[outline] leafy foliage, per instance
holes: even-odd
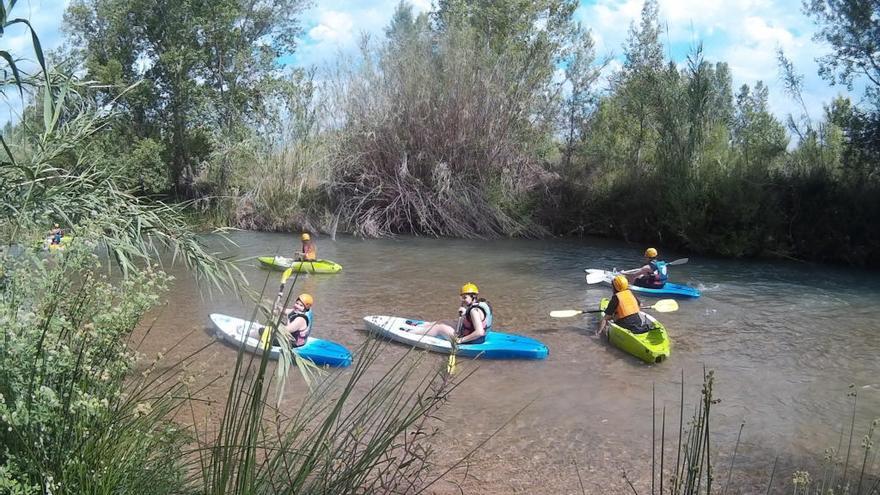
[[[212,150],[227,140],[240,140],[254,135],[253,131],[277,118],[278,101],[289,89],[291,81],[279,68],[277,59],[294,51],[299,30],[297,17],[304,4],[301,0],[274,0],[267,2],[240,2],[232,0],[215,2],[169,1],[160,2],[107,0],[79,0],[70,5],[65,16],[75,58],[81,60],[88,76],[105,85],[102,91],[105,99],[118,98],[121,89],[141,80],[142,84],[121,99],[121,108],[128,120],[116,124],[118,132],[135,142],[144,143],[149,139],[162,144],[161,148],[151,145],[151,152],[161,151],[174,185],[182,192],[192,193],[192,182],[211,157]],[[222,159],[211,165],[218,169],[218,188],[224,191],[233,165]]]

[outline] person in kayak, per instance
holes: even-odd
[[[50,245],[58,245],[60,244],[64,234],[58,223],[55,223],[53,227],[49,232],[49,241]]]
[[[301,261],[315,261],[317,258],[316,247],[309,234],[304,232],[301,236],[302,245],[301,252],[296,252],[297,258]]]
[[[644,255],[646,260],[646,264],[639,268],[620,272],[634,285],[641,287],[658,289],[664,286],[668,278],[668,270],[666,261],[657,260],[658,252],[654,247],[646,249]]]
[[[461,326],[458,337],[456,334],[456,327],[448,323],[438,322],[423,322],[420,327],[409,331],[420,335],[442,336],[451,341],[455,340],[459,344],[479,344],[484,342],[487,334],[491,330],[493,319],[493,310],[486,299],[478,297],[479,293],[478,287],[472,283],[466,283],[460,290],[461,305],[458,311],[461,319]]]
[[[640,310],[640,302],[630,290],[627,277],[621,274],[616,276],[612,281],[613,295],[604,311],[604,316],[600,319],[596,334],[601,335],[607,332],[607,325],[610,320],[635,334],[646,333],[652,327]]]
[[[311,332],[313,321],[313,315],[312,308],[314,300],[310,294],[302,293],[295,300],[291,308],[275,307],[283,316],[278,328],[278,333],[283,332],[288,336],[290,344],[292,348],[300,347],[306,344],[308,338]],[[270,330],[267,326],[255,331],[259,334],[253,336],[262,340],[266,338],[264,334]],[[279,346],[277,334],[273,339],[273,346]]]

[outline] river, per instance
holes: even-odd
[[[300,276],[295,290],[315,295],[316,336],[336,341],[354,350],[367,338],[361,317],[371,314],[389,314],[432,319],[454,319],[460,285],[472,280],[494,307],[496,329],[538,338],[551,349],[547,361],[479,361],[477,372],[460,386],[441,413],[445,426],[437,442],[439,463],[447,463],[466,453],[524,406],[531,403],[472,458],[466,480],[461,469],[449,476],[468,493],[581,493],[580,481],[587,493],[632,493],[620,474],[625,470],[641,494],[650,492],[651,448],[651,396],[655,389],[658,418],[662,407],[667,406],[668,438],[677,427],[682,372],[688,409],[697,401],[704,368],[716,371],[715,396],[721,399],[711,414],[713,456],[717,456],[716,483],[725,481],[729,460],[741,422],[745,423],[734,473],[735,494],[764,490],[775,456],[780,454],[779,490],[795,465],[820,459],[825,448],[838,446],[840,431],[850,425],[851,391],[859,393],[853,456],[861,458],[859,446],[868,422],[880,414],[880,326],[877,322],[880,287],[877,273],[791,262],[726,260],[690,256],[690,263],[670,268],[672,281],[696,286],[704,293],[698,300],[684,300],[676,313],[655,314],[668,328],[673,347],[669,361],[649,366],[593,337],[595,316],[556,320],[548,317],[550,310],[593,308],[611,289],[585,283],[583,268],[631,268],[640,264],[643,247],[602,240],[454,240],[406,237],[377,240],[317,237],[318,257],[335,260],[345,267],[339,274]],[[176,280],[164,306],[154,312],[155,324],[142,350],[149,353],[173,346],[188,332],[196,330],[173,350],[180,355],[211,342],[209,314],[216,311],[248,318],[253,306],[231,294],[209,294],[199,290],[189,275],[176,266]],[[240,232],[229,236],[237,245],[224,253],[239,258],[288,253],[299,243],[293,235]],[[199,358],[212,370],[222,370],[234,360],[235,349],[218,342]],[[268,275],[251,259],[240,264],[250,283],[259,288]],[[406,349],[391,343],[377,365],[397,359]],[[452,483],[440,483],[438,492],[458,493]],[[689,255],[678,252],[660,252],[667,261]],[[273,274],[265,297],[277,288],[277,274]],[[207,392],[221,398],[225,389],[219,385]],[[290,383],[294,396],[305,388],[301,383]],[[446,360],[442,355],[431,355],[438,365]]]

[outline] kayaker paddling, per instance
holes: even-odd
[[[640,303],[630,289],[627,277],[621,274],[616,276],[612,282],[614,294],[604,311],[604,316],[600,319],[596,334],[601,335],[606,333],[608,322],[613,320],[615,324],[628,330],[635,334],[650,332],[651,325],[640,310]]]
[[[301,251],[296,253],[298,260],[303,261],[315,261],[317,258],[316,247],[314,243],[311,239],[310,234],[306,233],[302,233],[301,238],[302,244]]]
[[[484,342],[487,332],[491,330],[493,318],[491,307],[486,299],[478,298],[479,292],[478,287],[472,283],[466,283],[460,290],[461,305],[458,311],[461,318],[461,328],[457,337],[455,327],[450,324],[442,322],[423,322],[418,327],[410,329],[409,332],[419,335],[441,336],[450,341],[455,341],[459,344],[479,344]]]
[[[55,223],[53,227],[49,232],[49,245],[60,245],[64,234],[63,229],[61,229],[59,224]]]
[[[667,263],[658,259],[658,250],[652,247],[647,249],[644,254],[646,264],[639,268],[620,272],[622,274],[626,276],[628,282],[640,287],[658,289],[663,288],[668,279],[668,272]]]
[[[313,321],[312,307],[315,299],[309,294],[303,292],[295,300],[291,308],[286,308],[276,307],[275,310],[280,312],[282,316],[278,328],[278,332],[288,336],[291,347],[295,348],[305,345],[311,332]],[[264,341],[268,338],[265,334],[271,329],[268,327],[261,327],[263,328],[251,330],[251,335]],[[277,346],[279,341],[277,334],[273,340],[273,346]]]

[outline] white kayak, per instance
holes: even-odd
[[[216,329],[216,334],[219,339],[225,340],[237,346],[243,345],[246,351],[259,355],[263,354],[265,350],[259,339],[248,334],[252,330],[262,328],[264,325],[239,318],[221,314],[213,313],[210,317]],[[309,337],[303,346],[293,349],[300,357],[307,358],[319,365],[325,365],[339,367],[346,367],[350,365],[352,360],[351,353],[343,346],[334,342],[313,337]],[[269,359],[278,359],[281,354],[281,348],[273,345],[269,350]]]
[[[477,357],[489,359],[545,359],[548,354],[548,348],[541,342],[527,337],[499,332],[492,330],[487,333],[484,343],[476,344],[462,344],[458,346],[458,355],[464,357]],[[446,338],[429,336],[411,332],[411,330],[423,328],[432,323],[419,320],[388,316],[368,316],[364,318],[367,330],[395,341],[436,352],[448,354],[452,352],[452,345]]]

